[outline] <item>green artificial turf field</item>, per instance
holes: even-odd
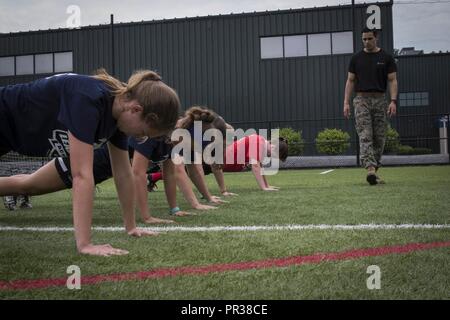
[[[157,237],[131,238],[123,231],[107,231],[93,230],[93,241],[97,244],[106,243],[130,251],[129,256],[93,257],[76,254],[73,231],[41,231],[45,227],[72,227],[70,191],[66,191],[32,198],[34,209],[11,212],[2,207],[0,211],[0,299],[256,299],[450,299],[450,246],[404,252],[397,251],[372,255],[277,266],[267,264],[269,260],[383,247],[408,245],[414,243],[441,243],[450,241],[450,166],[384,168],[381,172],[387,183],[383,185],[368,186],[362,169],[337,169],[327,174],[320,174],[323,170],[290,170],[268,177],[270,184],[282,188],[277,192],[260,192],[251,173],[226,174],[225,178],[229,191],[240,194],[216,210],[200,212],[195,216],[175,218],[177,225],[170,225]],[[96,194],[93,227],[122,227],[122,221],[112,179],[102,184]],[[78,265],[81,271],[81,290],[69,290],[65,285],[24,288],[18,280],[41,280],[49,282],[69,277],[65,270],[71,265]],[[170,218],[163,190],[163,183],[159,183],[159,190],[148,195],[154,217]],[[91,284],[83,282],[83,277],[128,273],[135,275],[143,271],[154,271],[159,276],[134,279],[95,280]],[[369,290],[366,283],[369,276],[366,268],[371,265],[379,266],[381,289]],[[218,226],[254,227],[267,226],[266,230],[241,228],[213,230]],[[5,227],[38,227],[35,231],[5,230]],[[208,176],[207,181],[213,193],[217,194],[218,190],[212,176]],[[186,268],[202,266],[209,272],[185,272]],[[256,267],[242,267],[242,262],[259,262],[264,261]],[[180,194],[178,203],[182,209],[189,209]],[[219,264],[228,264],[228,270],[213,269]],[[7,284],[19,286],[14,291]],[[342,229],[332,229],[336,225],[341,225]],[[175,226],[187,228],[176,231]],[[163,273],[167,268],[175,272]],[[375,226],[364,229],[368,223]],[[400,228],[392,225],[407,225]]]

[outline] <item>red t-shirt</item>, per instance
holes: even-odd
[[[224,162],[223,169],[224,172],[239,172],[243,170],[245,166],[251,163],[251,159],[261,162],[266,154],[267,148],[267,142],[265,138],[256,134],[252,134],[254,135],[247,136],[229,145],[226,149]]]

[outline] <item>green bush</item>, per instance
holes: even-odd
[[[386,133],[386,140],[384,149],[384,153],[388,154],[391,153],[396,153],[398,150],[400,146],[399,133],[389,125],[388,129]]]
[[[335,155],[344,153],[348,149],[350,145],[349,141],[350,137],[348,133],[343,131],[339,129],[328,129],[328,128],[318,133],[316,140],[316,148],[319,153],[330,155]]]
[[[414,153],[415,155],[432,154],[432,149],[428,148],[426,148],[416,147],[418,148],[414,148]]]
[[[399,145],[398,149],[397,150],[397,154],[400,155],[410,155],[413,151],[413,147],[406,145]]]
[[[288,142],[288,156],[298,156],[302,154],[304,150],[304,141],[302,137],[302,132],[300,131],[295,131],[294,129],[287,127],[289,128],[281,128],[279,134],[279,136],[287,140]]]
[[[416,155],[431,154],[432,152],[432,150],[428,148],[414,148],[410,146],[406,145],[400,145],[397,152],[398,155]]]

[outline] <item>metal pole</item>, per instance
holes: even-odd
[[[272,129],[272,123],[270,120],[268,124],[269,126],[268,130],[269,132],[269,139],[273,138],[271,137]]]
[[[450,114],[447,114],[447,119],[446,123],[447,129],[447,138],[446,136],[447,144],[447,154],[449,158],[449,165],[450,163],[450,132]]]
[[[360,152],[359,137],[355,129],[355,134],[356,140],[355,138],[356,144],[356,159],[357,167],[360,167],[361,163],[360,165]]]
[[[356,38],[355,21],[355,0],[353,0],[351,1],[352,19],[351,18],[352,22],[353,42],[353,52],[356,52]]]
[[[351,20],[352,24],[353,42],[353,52],[356,52],[356,37],[355,18],[355,0],[352,0],[351,3]],[[360,165],[360,155],[359,138],[357,133],[355,129],[356,154],[356,163],[358,168]]]
[[[114,77],[115,75],[115,52],[114,33],[114,16],[112,13],[110,16],[110,24],[111,42],[111,73]]]

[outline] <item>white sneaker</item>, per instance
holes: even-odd
[[[4,196],[3,198],[3,202],[6,209],[12,211],[16,210],[17,209],[16,205],[18,204],[16,203],[17,199],[16,196]]]
[[[22,209],[31,209],[32,207],[30,199],[30,196],[26,195],[19,195],[21,196],[17,196],[17,205]]]

